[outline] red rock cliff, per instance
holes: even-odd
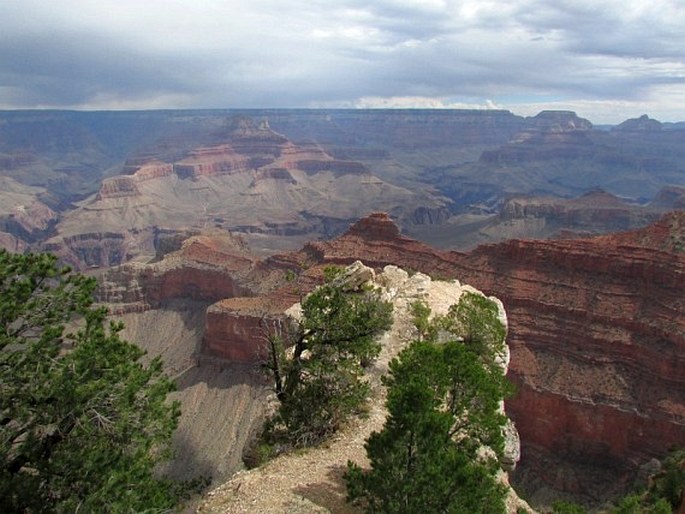
[[[522,441],[521,475],[529,489],[544,484],[597,499],[604,497],[612,486],[618,492],[635,468],[650,458],[663,456],[671,445],[685,446],[685,252],[685,212],[668,216],[645,230],[575,241],[515,241],[480,247],[468,255],[455,255],[460,279],[499,297],[506,306],[510,322],[509,342],[512,352],[510,375],[520,390],[508,403],[508,411],[517,424]]]
[[[214,302],[224,298],[251,294],[250,285],[245,278],[258,260],[249,254],[249,252],[240,239],[228,233],[218,231],[209,235],[195,235],[188,238],[180,249],[165,256],[161,262],[145,265],[133,263],[111,269],[102,277],[97,294],[98,301],[110,304],[115,312],[139,311],[158,306],[171,299],[189,299],[208,302]]]
[[[520,392],[508,402],[508,411],[518,425],[524,447],[519,476],[529,489],[545,485],[597,499],[622,489],[639,465],[654,457],[662,457],[671,445],[685,445],[685,251],[685,212],[671,215],[641,231],[573,241],[513,241],[480,247],[469,254],[441,252],[401,235],[387,215],[376,213],[356,223],[345,235],[333,241],[310,243],[298,254],[274,257],[269,261],[275,270],[309,268],[299,276],[302,283],[313,288],[313,270],[322,264],[347,264],[358,258],[377,268],[389,263],[443,277],[453,276],[503,300],[510,320],[509,342],[512,352],[510,375]]]
[[[310,243],[299,252],[272,257],[260,263],[250,262],[243,253],[213,251],[209,240],[184,244],[185,255],[193,257],[192,276],[176,275],[166,283],[157,279],[148,294],[157,291],[160,297],[206,288],[204,299],[224,291],[224,298],[246,293],[227,283],[222,285],[219,274],[258,298],[237,298],[219,301],[208,309],[202,350],[206,355],[240,361],[253,361],[263,343],[262,322],[275,320],[280,312],[319,282],[323,265],[347,264],[357,259],[377,268],[390,263],[443,278],[455,277],[503,300],[509,316],[510,374],[519,391],[507,404],[508,413],[516,421],[522,440],[522,456],[517,479],[530,489],[545,485],[598,499],[619,491],[642,463],[653,457],[662,457],[672,445],[685,445],[685,226],[685,212],[672,214],[643,230],[574,241],[513,241],[480,247],[470,253],[441,252],[401,235],[389,216],[378,212],[356,223],[344,235],[334,241]],[[299,275],[296,286],[283,280],[287,269]]]

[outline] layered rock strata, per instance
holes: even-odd
[[[531,493],[545,487],[571,492],[592,502],[620,492],[635,475],[640,465],[655,457],[662,458],[672,445],[685,445],[685,245],[685,212],[675,212],[642,230],[586,239],[547,241],[513,241],[482,246],[469,253],[438,251],[402,235],[387,214],[375,213],[359,221],[342,236],[331,241],[309,243],[300,251],[242,265],[237,261],[225,270],[251,297],[219,300],[207,312],[202,352],[212,356],[244,362],[255,358],[263,344],[262,321],[272,319],[289,302],[319,284],[326,265],[347,265],[360,258],[377,270],[390,263],[439,278],[457,278],[502,299],[508,310],[511,359],[509,375],[518,387],[518,393],[507,402],[507,411],[516,422],[522,439],[522,459],[515,476]],[[182,291],[180,275],[177,288],[149,288],[161,296]],[[242,294],[226,283],[223,298]],[[221,292],[208,285],[208,298]],[[285,281],[288,274],[297,278],[294,282]],[[232,257],[217,254],[217,260]]]
[[[353,220],[366,213],[369,205],[376,205],[399,214],[406,223],[443,223],[449,216],[445,199],[423,189],[413,190],[386,182],[375,176],[363,163],[335,158],[314,141],[297,144],[270,129],[268,123],[237,116],[197,145],[191,141],[175,152],[143,153],[126,161],[121,174],[104,179],[97,194],[79,202],[76,208],[63,215],[46,245],[65,255],[65,261],[77,268],[114,265],[131,260],[142,260],[153,257],[153,237],[158,230],[205,230],[210,226],[245,233],[257,250],[272,254],[282,248],[298,248],[305,239],[328,238],[338,234]],[[92,246],[99,240],[110,243],[114,233],[124,242],[116,252],[109,247],[98,250]],[[267,242],[263,234],[271,236]]]
[[[198,235],[190,237],[184,242],[179,250],[169,253],[160,262],[149,264],[131,263],[108,270],[101,278],[97,294],[97,300],[110,306],[114,312],[135,312],[157,307],[173,299],[182,298],[211,303],[227,297],[240,296],[251,293],[246,278],[251,269],[255,266],[257,259],[250,254],[241,239],[226,233],[216,232],[209,235]]]
[[[644,207],[621,199],[602,190],[595,190],[573,199],[565,199],[546,197],[515,197],[506,201],[501,208],[498,221],[502,223],[514,223],[532,220],[541,220],[550,232],[562,230],[565,237],[572,233],[596,234],[642,227],[656,220],[663,214],[663,210],[653,207]],[[665,191],[662,196],[668,196]]]
[[[514,241],[480,247],[469,254],[437,251],[401,235],[388,217],[378,213],[356,223],[344,236],[329,242],[311,243],[288,261],[307,267],[314,263],[347,264],[360,255],[377,268],[391,262],[436,276],[456,277],[502,299],[509,311],[512,358],[510,373],[520,392],[508,402],[508,410],[519,426],[524,448],[520,476],[530,490],[545,487],[572,492],[591,501],[621,492],[642,463],[662,455],[673,445],[685,445],[685,252],[685,212],[671,214],[647,229],[617,235],[570,241]]]
[[[353,420],[330,444],[307,451],[283,455],[258,469],[238,474],[230,481],[211,493],[210,499],[202,503],[199,512],[286,512],[294,509],[300,512],[334,512],[346,507],[344,489],[338,470],[344,468],[348,460],[363,463],[365,458],[364,440],[374,431],[380,430],[387,414],[383,405],[383,390],[380,377],[387,372],[389,362],[417,336],[410,312],[411,305],[417,300],[423,300],[435,314],[446,314],[450,306],[458,303],[464,292],[478,292],[471,287],[455,281],[437,281],[421,273],[410,274],[394,265],[377,272],[358,261],[347,268],[338,280],[341,287],[352,289],[364,286],[375,287],[383,299],[393,303],[393,321],[391,329],[380,337],[381,354],[368,371],[367,376],[373,392],[368,414],[361,419]],[[507,444],[504,457],[508,464],[515,464],[519,453],[519,445],[515,427],[511,423],[507,427]],[[508,488],[507,512],[515,513],[522,508],[529,511],[528,505],[520,499],[512,489]],[[324,499],[312,491],[324,487],[330,490]],[[299,304],[288,310],[288,314],[297,317]],[[500,479],[507,487],[508,481],[506,473],[501,473]],[[506,315],[500,305],[500,318],[506,323]],[[501,363],[506,369],[507,355],[502,355]],[[254,302],[248,302],[246,309],[254,308]],[[264,487],[270,488],[270,494],[264,494]]]
[[[458,259],[461,276],[486,291],[495,292],[506,303],[511,322],[510,341],[513,356],[509,374],[520,390],[508,403],[510,413],[519,427],[523,443],[521,480],[530,491],[543,486],[576,493],[592,501],[620,493],[640,464],[662,455],[673,445],[685,446],[685,253],[674,251],[683,236],[682,212],[647,230],[628,235],[576,241],[517,241],[482,247]],[[664,229],[673,245],[669,248],[651,238]]]
[[[201,352],[204,355],[232,362],[245,363],[259,363],[266,357],[266,338],[268,334],[274,333],[285,320],[285,310],[297,301],[297,297],[284,295],[265,298],[264,297],[254,298],[249,297],[225,299],[213,304],[207,309],[204,335]]]

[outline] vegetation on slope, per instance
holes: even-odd
[[[177,404],[165,401],[174,384],[163,374],[161,360],[155,359],[148,366],[140,362],[143,352],[136,346],[119,338],[122,324],[106,323],[106,311],[92,306],[94,280],[58,267],[55,257],[47,254],[14,255],[0,250],[0,512],[127,512],[168,508],[176,504],[181,488],[170,481],[155,477],[155,466],[169,456],[170,441],[180,413]]]
[[[628,494],[611,507],[605,508],[600,511],[610,514],[669,514],[682,511],[685,506],[685,449],[676,449],[664,458],[660,465],[660,470],[654,475],[649,477],[648,488]],[[579,505],[563,501],[558,501],[552,504],[552,514],[582,514],[586,512],[585,508]]]
[[[365,470],[349,461],[346,478],[349,500],[361,500],[368,512],[389,513],[422,512],[503,512],[506,489],[496,478],[504,448],[503,427],[507,419],[500,407],[502,399],[510,392],[502,367],[495,362],[504,342],[505,327],[497,317],[497,305],[479,295],[467,292],[460,302],[452,307],[447,316],[429,322],[430,310],[422,303],[415,304],[413,310],[420,337],[390,362],[390,373],[384,380],[388,393],[386,404],[389,414],[382,431],[371,434],[365,445],[372,469]]]
[[[279,404],[278,412],[267,422],[264,441],[269,444],[277,443],[292,447],[314,446],[336,431],[349,415],[360,410],[369,394],[369,384],[363,379],[364,367],[379,355],[380,346],[374,337],[391,326],[392,319],[392,304],[380,300],[376,291],[363,287],[359,290],[349,290],[343,281],[336,280],[337,270],[330,270],[326,283],[303,299],[301,320],[284,325],[278,333],[273,333],[268,337],[269,355],[265,366],[273,381]]]

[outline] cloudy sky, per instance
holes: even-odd
[[[528,116],[546,108],[572,109],[596,123],[614,123],[646,113],[662,121],[685,121],[685,0],[120,0],[1,0],[0,5],[0,108],[148,109],[153,108],[292,107],[434,107],[503,108]]]

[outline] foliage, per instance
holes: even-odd
[[[371,435],[365,445],[372,469],[365,471],[349,461],[346,479],[349,500],[364,499],[369,512],[397,513],[410,512],[503,512],[505,489],[495,479],[504,445],[502,428],[507,419],[500,411],[500,402],[510,390],[500,367],[484,365],[483,356],[491,352],[475,333],[467,343],[453,338],[443,343],[437,341],[438,330],[423,323],[428,317],[425,306],[414,304],[412,311],[419,322],[420,339],[413,342],[390,363],[390,373],[383,381],[388,389],[386,405],[389,415],[382,430]],[[484,327],[482,333],[490,333],[500,329]],[[484,446],[491,447],[493,454],[480,450]],[[447,326],[441,318],[433,322]]]
[[[504,343],[507,330],[499,318],[499,310],[496,303],[482,295],[471,292],[465,292],[456,304],[451,306],[447,315],[442,321],[443,329],[460,337],[466,345],[471,346],[474,352],[479,354],[486,365],[496,365],[496,358],[504,349]]]
[[[553,514],[584,514],[586,511],[582,506],[572,503],[564,501],[555,501],[552,506],[552,510]]]
[[[434,323],[431,323],[430,318],[431,310],[425,302],[418,300],[409,305],[409,311],[412,317],[412,321],[418,332],[417,340],[434,339],[437,335],[438,324]]]
[[[266,439],[285,439],[291,446],[307,446],[316,444],[334,432],[349,415],[359,411],[369,393],[368,385],[363,379],[363,367],[377,357],[381,347],[375,340],[376,335],[390,327],[392,318],[392,304],[380,300],[376,291],[364,288],[360,291],[350,291],[335,281],[337,270],[327,270],[327,282],[302,300],[302,321],[283,325],[268,336],[269,354],[266,367],[273,380],[280,405],[276,416],[267,424]]]
[[[663,499],[669,503],[674,510],[685,496],[685,449],[678,449],[670,453],[664,460],[662,464],[662,470],[658,475],[653,478],[652,484],[648,491],[647,500],[651,503],[656,503],[659,499]]]
[[[174,506],[179,490],[171,482],[156,478],[153,472],[156,464],[169,455],[169,443],[179,415],[179,405],[165,401],[174,384],[163,374],[159,358],[145,366],[140,361],[143,351],[118,337],[122,324],[106,324],[106,311],[93,308],[91,297],[96,281],[57,266],[56,259],[48,254],[13,255],[0,250],[0,509],[4,512],[126,512]]]
[[[623,498],[611,511],[612,514],[670,514],[674,512],[668,502],[662,498],[652,503],[644,502],[640,495],[636,494],[632,494]]]
[[[685,449],[678,449],[673,451],[663,460],[661,470],[654,476],[650,478],[650,484],[647,490],[642,494],[631,494],[623,498],[612,511],[612,514],[632,514],[636,513],[657,514],[668,514],[676,511],[685,497]]]

